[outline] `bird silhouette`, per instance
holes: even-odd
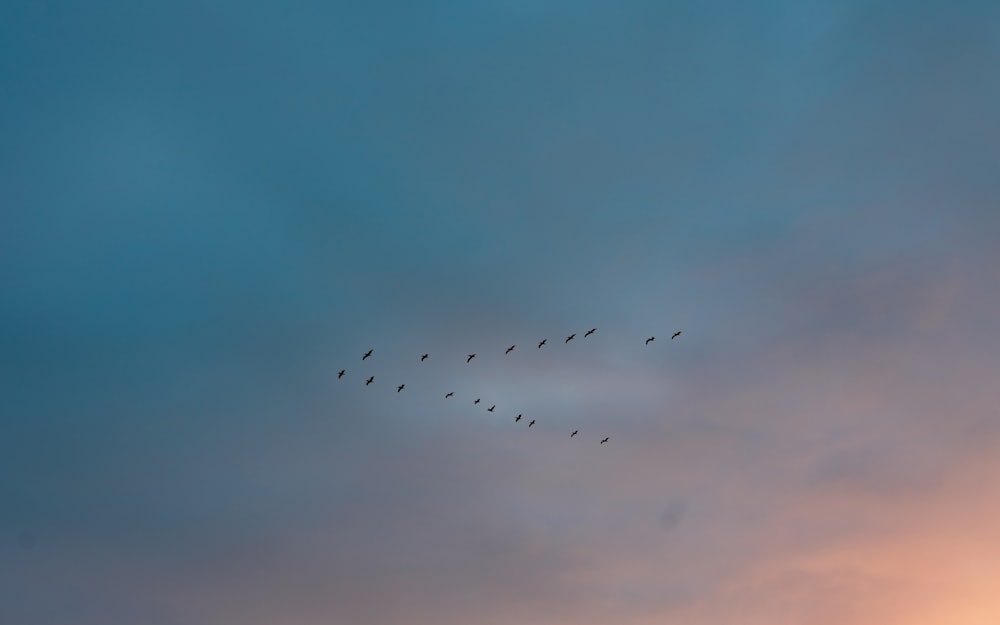
[[[655,340],[655,337],[651,337],[647,339],[646,338],[645,344],[647,345]]]
[[[506,349],[505,354],[505,355],[510,353],[510,352],[514,350],[515,346],[516,345],[511,345],[510,347]]]
[[[364,354],[362,360],[365,360],[372,355],[373,351],[373,349],[370,349],[369,351]]]
[[[529,428],[535,424],[535,420],[533,420],[529,422],[528,426]]]
[[[474,399],[474,404],[478,404],[480,403],[480,399],[478,397],[475,401]]]
[[[366,382],[366,386],[371,384],[374,380],[374,376],[371,376]]]
[[[575,338],[576,334],[574,334],[576,333],[572,334],[567,337],[564,342],[567,343]]]
[[[538,348],[540,348],[546,344],[548,340],[544,339],[538,343]]]
[[[405,388],[405,384],[400,384],[397,388],[397,393],[404,389]]]
[[[346,372],[347,371],[343,369],[338,372],[338,379],[342,378],[345,374]]]
[[[584,334],[584,336],[585,338],[595,333],[597,328],[592,328]]]
[[[570,436],[571,438],[578,434],[578,430],[574,430],[571,434]]]
[[[609,437],[607,437],[600,441],[600,444],[603,444],[609,441]]]
[[[454,392],[448,392],[447,394],[446,392],[445,398],[449,398],[453,396],[454,394]]]
[[[674,333],[671,338],[672,340],[681,335],[681,331],[678,331]]]
[[[496,405],[491,405],[491,407],[487,409],[487,411],[492,412],[494,412],[495,406]]]
[[[420,359],[421,362],[425,360],[429,357],[429,354],[426,353],[422,355]]]
[[[518,414],[516,418],[515,417],[515,422],[519,422],[521,420],[522,416],[521,414]]]
[[[474,352],[473,354],[469,354],[467,358],[467,365],[476,355]]]

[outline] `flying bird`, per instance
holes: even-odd
[[[473,354],[469,354],[467,358],[467,365],[476,355],[474,352]]]
[[[647,339],[646,338],[645,344],[647,345],[655,340],[655,337],[651,337]]]
[[[578,434],[578,430],[574,430],[571,434],[570,436],[571,438]]]
[[[576,333],[572,334],[567,337],[564,342],[567,343],[575,338],[576,334],[574,334]]]
[[[448,392],[447,394],[446,392],[445,398],[448,398],[453,396],[454,394],[454,392]]]
[[[595,333],[597,328],[592,328],[584,334],[584,336],[585,338]]]
[[[540,348],[546,344],[547,340],[545,338],[538,343],[538,348]]]
[[[495,405],[491,405],[491,407],[487,409],[487,411],[492,412],[494,411],[495,407]]]
[[[362,360],[365,360],[372,355],[373,351],[373,349],[370,349],[369,351],[364,354]]]
[[[609,441],[609,437],[607,437],[600,441],[600,444],[603,444]]]
[[[505,354],[505,355],[510,353],[510,352],[514,350],[515,346],[516,345],[511,345],[510,347],[506,349]]]
[[[528,426],[529,428],[535,424],[535,420],[533,420],[529,422]]]
[[[371,376],[366,382],[366,386],[371,384],[374,380],[374,376]]]
[[[474,404],[478,404],[480,403],[480,399],[478,397],[475,401],[474,399]]]
[[[672,340],[681,335],[681,331],[678,331],[674,333],[671,338]]]
[[[426,353],[422,355],[420,359],[421,362],[425,360],[429,357],[429,354]]]
[[[515,417],[515,422],[519,422],[521,420],[522,416],[521,414],[518,414],[516,418]]]
[[[346,371],[347,370],[343,369],[338,372],[338,379],[342,378],[345,375]]]
[[[397,387],[397,393],[401,392],[405,387],[405,384],[402,384]]]

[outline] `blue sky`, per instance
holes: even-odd
[[[0,622],[41,624],[602,623],[995,623],[1000,506],[985,494],[1000,480],[998,281],[1000,122],[1000,13],[989,2],[712,2],[689,6],[655,2],[172,3],[101,2],[65,5],[6,3],[0,15]],[[531,431],[512,421],[516,412],[538,419]]]

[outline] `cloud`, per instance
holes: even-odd
[[[338,7],[316,4],[289,11],[262,4],[123,10],[110,1],[83,12],[0,8],[1,70],[14,86],[1,119],[5,227],[0,228],[0,353],[0,621],[41,623],[545,623],[931,623],[995,623],[992,559],[999,511],[987,494],[998,478],[996,283],[995,149],[994,8],[984,3],[916,4],[902,14],[890,1],[821,7],[645,6]],[[565,345],[560,338],[596,325],[596,335]],[[519,411],[539,420],[532,430],[512,421]],[[492,416],[470,402],[480,396],[498,409]]]

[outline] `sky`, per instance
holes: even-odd
[[[995,625],[1000,619],[1000,196],[1000,4],[985,1],[613,2],[576,1],[154,2],[98,0],[85,3],[6,2],[0,11],[0,625],[502,625],[801,625]]]

